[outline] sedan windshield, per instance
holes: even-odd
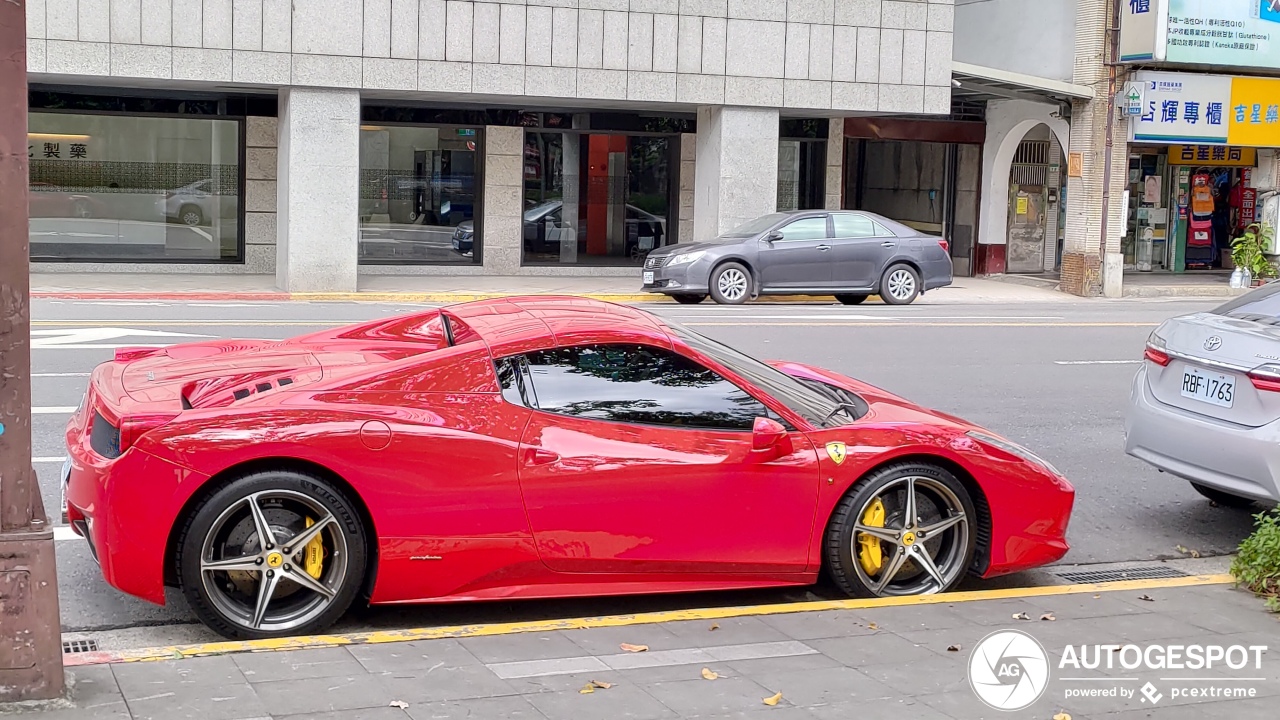
[[[730,347],[704,336],[668,319],[662,320],[671,332],[695,350],[713,359],[775,398],[817,428],[836,427],[853,423],[857,419],[854,410],[825,397],[800,381],[771,366]]]
[[[1280,282],[1272,282],[1228,302],[1212,311],[1213,313],[1230,317],[1244,319],[1271,325],[1280,325]]]
[[[737,227],[730,231],[722,234],[721,237],[730,238],[742,238],[755,236],[769,229],[787,217],[784,213],[772,213],[755,219]]]

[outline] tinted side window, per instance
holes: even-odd
[[[784,240],[819,240],[827,238],[827,221],[825,217],[809,218],[797,220],[785,226],[780,229]]]
[[[714,372],[680,355],[658,348],[636,345],[591,345],[534,352],[526,355],[540,410],[600,420],[685,427],[751,431],[755,417],[772,415],[760,402]]]
[[[836,238],[869,238],[878,236],[877,224],[868,218],[860,215],[843,213],[832,215]]]

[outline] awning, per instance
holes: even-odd
[[[1068,102],[1072,100],[1092,100],[1097,96],[1092,88],[1051,79],[956,61],[952,63],[952,93],[954,98],[969,101],[986,101],[1004,99],[1020,99],[1036,102]]]

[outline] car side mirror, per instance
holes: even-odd
[[[776,241],[780,240],[785,236],[779,231],[775,230],[767,234],[764,238],[765,241],[771,244]]]
[[[779,422],[766,417],[758,417],[754,419],[753,430],[753,451],[784,450],[784,444],[788,439],[787,431]]]

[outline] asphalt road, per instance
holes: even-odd
[[[1079,492],[1069,537],[1073,548],[1064,563],[1095,563],[1180,557],[1179,545],[1207,556],[1231,553],[1252,525],[1248,512],[1213,507],[1184,483],[1123,455],[1123,413],[1145,337],[1162,319],[1215,305],[1204,301],[1101,301],[1094,303],[1011,305],[917,305],[912,307],[767,304],[739,307],[652,305],[645,306],[763,359],[786,358],[819,365],[863,379],[913,400],[977,422],[1027,445],[1063,470]],[[283,338],[328,326],[415,310],[422,306],[320,303],[209,303],[40,301],[34,302],[33,355],[34,454],[46,506],[54,514],[59,506],[58,473],[64,451],[62,429],[72,408],[79,403],[92,366],[111,357],[115,346],[172,343],[211,337]],[[58,541],[60,597],[64,631],[108,634],[116,646],[210,639],[194,622],[179,594],[163,608],[124,596],[106,585],[82,540],[69,538]],[[354,616],[348,627],[412,625],[624,612],[663,607],[783,600],[806,593],[777,591],[641,599],[489,604],[465,607],[377,610]]]

